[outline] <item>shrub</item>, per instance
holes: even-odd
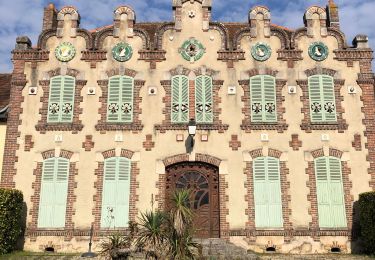
[[[18,239],[22,233],[22,218],[23,200],[23,196],[22,192],[17,190],[11,189],[0,189],[0,255],[8,253],[15,249],[16,245]]]
[[[360,222],[361,230],[361,236],[365,252],[371,254],[375,254],[375,192],[368,192],[360,194],[359,199]]]

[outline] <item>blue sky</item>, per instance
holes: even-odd
[[[66,5],[73,5],[77,8],[81,16],[81,28],[91,29],[106,25],[111,24],[113,20],[113,10],[120,5],[128,5],[134,8],[136,12],[138,22],[143,21],[168,21],[172,20],[172,11],[171,6],[172,0],[57,0],[53,1],[39,0],[0,0],[0,72],[11,72],[12,68],[10,51],[14,48],[15,40],[18,35],[29,35],[34,45],[41,30],[42,22],[43,8],[51,2],[55,3],[58,9]],[[267,6],[271,9],[272,19],[273,23],[295,29],[303,26],[303,15],[307,7],[311,5],[316,5],[325,6],[329,0],[213,0],[213,20],[222,21],[239,21],[243,22],[247,21],[248,11],[255,5],[263,5]],[[375,24],[375,0],[335,0],[340,9],[341,28],[347,36],[347,40],[350,44],[355,35],[360,34],[368,34],[372,48],[375,48],[375,31],[373,27]]]

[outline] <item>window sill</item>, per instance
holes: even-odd
[[[78,123],[40,123],[35,126],[36,130],[42,132],[40,133],[44,133],[47,131],[72,131],[73,133],[77,133],[82,130],[84,126],[82,124]]]
[[[128,123],[107,123],[103,124],[97,124],[94,128],[98,131],[133,131],[137,132],[138,131],[142,131],[143,127],[144,126],[140,124]]]
[[[301,129],[306,131],[307,132],[311,132],[311,130],[337,130],[341,133],[348,129],[348,125],[345,123],[336,123],[338,122],[331,123],[324,122],[320,123],[302,123],[301,125]]]
[[[204,130],[208,131],[211,130],[218,131],[221,133],[229,129],[229,125],[221,124],[207,123],[205,124],[197,124],[197,130]],[[155,125],[154,128],[157,131],[159,131],[163,133],[166,131],[173,130],[187,130],[188,128],[188,124],[186,123],[182,123],[184,124],[177,124],[159,125]]]
[[[288,128],[288,124],[284,123],[279,123],[275,122],[277,123],[259,123],[243,124],[241,125],[241,129],[247,132],[251,132],[251,130],[274,130],[280,133],[281,133],[287,130]]]

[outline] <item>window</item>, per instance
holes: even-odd
[[[280,169],[279,160],[271,157],[259,157],[254,160],[253,172],[254,184],[255,213],[255,224],[257,228],[279,228],[283,227],[282,207],[281,196]]]
[[[337,122],[336,108],[334,88],[334,82],[332,77],[327,75],[316,75],[308,77],[309,92],[310,106],[311,122]]]
[[[54,158],[46,159],[43,164],[42,180],[41,187],[39,208],[38,221],[38,228],[61,228],[65,227],[65,221],[68,186],[69,166],[69,162],[67,159],[58,157],[59,158]]]
[[[114,76],[109,79],[108,102],[107,122],[114,122],[131,123],[133,120],[133,93],[134,79],[130,77],[124,76]]]
[[[47,122],[50,123],[60,123],[58,122],[67,123],[72,122],[73,118],[74,105],[75,87],[75,78],[68,76],[57,76],[50,79],[50,88],[48,108],[48,113]]]
[[[102,203],[101,218],[101,228],[119,228],[128,226],[129,218],[129,207],[130,185],[130,176],[131,164],[129,159],[121,157],[113,157],[105,160],[104,173]]]
[[[267,75],[258,75],[250,78],[250,85],[251,107],[251,122],[258,123],[263,122],[268,123],[277,122],[276,101],[275,78],[271,76]]]
[[[212,78],[208,76],[200,76],[196,78],[195,85],[195,96],[196,118],[196,122],[199,123],[212,123],[213,121],[213,117],[212,88],[213,90],[212,82]]]
[[[322,157],[315,159],[315,170],[317,190],[318,209],[319,219],[319,226],[322,228],[330,228],[347,227],[346,218],[344,199],[344,196],[341,167],[341,161],[334,157]]]
[[[179,75],[172,78],[172,108],[171,119],[172,123],[187,123],[189,120],[189,82],[188,77]]]

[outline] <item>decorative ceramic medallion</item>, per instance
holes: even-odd
[[[190,39],[186,41],[185,41],[179,51],[184,59],[188,61],[196,61],[200,59],[203,55],[205,53],[205,49],[204,47],[198,40],[194,39]]]
[[[129,44],[121,42],[114,46],[112,50],[112,54],[114,59],[120,62],[124,62],[129,60],[132,56],[133,52],[132,48]]]
[[[308,51],[309,55],[312,59],[317,61],[321,61],[325,60],[328,56],[329,50],[328,52],[328,48],[324,43],[320,42],[316,42],[311,44]]]
[[[260,42],[258,43],[256,43],[253,47],[252,45],[251,53],[253,58],[258,61],[265,61],[269,59],[272,53],[271,48],[268,44]]]
[[[71,60],[75,57],[76,51],[75,47],[70,43],[68,42],[62,42],[55,50],[55,55],[58,60],[63,62],[67,62]]]

